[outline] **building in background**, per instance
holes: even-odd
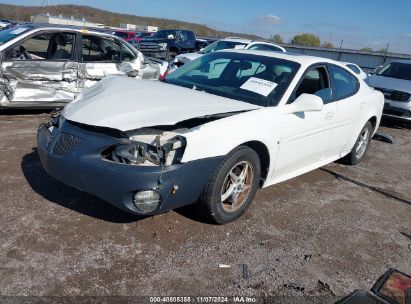
[[[72,16],[70,17],[66,17],[60,14],[59,16],[54,16],[48,13],[44,14],[39,14],[35,16],[31,16],[30,19],[32,23],[52,24],[57,25],[63,25],[83,27],[92,28],[101,28],[117,30],[122,29],[139,32],[157,32],[159,27],[151,26],[147,26],[121,23],[119,29],[118,27],[108,26],[104,24],[91,22],[86,20],[85,18],[80,19],[76,19]]]
[[[147,26],[131,24],[120,23],[120,28],[128,30],[146,32],[156,32],[158,31],[158,27],[152,26]]]
[[[76,19],[72,16],[68,18],[61,15],[57,16],[53,16],[48,13],[44,14],[40,14],[35,16],[31,16],[30,18],[31,22],[36,23],[54,24],[59,25],[66,25],[83,27],[96,28],[104,28],[105,26],[104,24],[91,22],[86,20],[85,18],[80,19]]]

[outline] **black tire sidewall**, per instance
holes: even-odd
[[[254,199],[258,187],[261,171],[260,160],[258,155],[255,151],[248,147],[239,147],[231,152],[217,167],[210,179],[210,183],[208,185],[207,193],[203,201],[207,206],[207,208],[213,220],[220,224],[231,222],[239,218],[247,209]],[[250,192],[246,200],[239,209],[232,212],[225,211],[221,202],[221,191],[226,178],[233,166],[242,161],[248,161],[253,168],[254,174],[254,178]]]

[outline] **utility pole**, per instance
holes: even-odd
[[[339,50],[338,61],[341,59],[342,49],[343,44],[344,40],[341,40],[340,46]]]
[[[385,54],[383,64],[384,66],[387,58],[387,56],[389,46],[389,44],[388,42],[385,50]]]

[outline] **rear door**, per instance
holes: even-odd
[[[336,120],[337,124],[335,130],[336,134],[332,139],[330,148],[333,154],[340,154],[352,148],[353,147],[346,147],[354,135],[353,132],[358,129],[359,126],[357,126],[363,111],[366,111],[367,107],[366,99],[362,100],[356,93],[359,91],[360,83],[356,77],[346,70],[335,65],[330,64],[328,67],[333,90],[333,99],[337,105],[337,113]]]
[[[80,56],[79,70],[81,79],[84,87],[88,87],[108,75],[124,75],[133,71],[136,67],[133,62],[137,56],[128,46],[119,40],[112,37],[104,36],[100,36],[96,34],[83,34],[80,49],[79,58]]]
[[[27,104],[34,106],[43,107],[50,105],[64,104],[73,100],[78,92],[77,82],[78,72],[78,64],[75,51],[76,39],[78,39],[77,33],[69,31],[40,31],[15,44],[5,51],[2,63],[2,70],[5,76],[9,79],[9,83],[12,93],[9,98],[12,107]]]

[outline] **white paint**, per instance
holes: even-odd
[[[160,125],[173,125],[178,122],[192,118],[219,113],[257,109],[261,107],[252,104],[208,94],[194,90],[163,83],[144,80],[136,81],[127,77],[115,76],[109,76],[91,88],[85,90],[79,98],[66,106],[63,115],[70,120],[86,124],[113,128],[125,131],[146,127]]]
[[[105,126],[125,131],[140,128],[158,125],[172,124],[190,118],[219,113],[246,110],[252,110],[207,123],[195,128],[176,132],[186,138],[187,143],[182,162],[188,162],[200,159],[226,155],[242,144],[253,141],[263,144],[269,152],[270,160],[268,175],[263,187],[277,183],[304,173],[336,160],[350,152],[362,128],[371,117],[376,116],[378,127],[382,113],[384,99],[381,93],[370,88],[361,79],[359,90],[356,95],[342,100],[318,106],[318,98],[310,95],[300,106],[286,103],[307,68],[316,63],[330,62],[349,71],[346,67],[332,60],[307,56],[297,56],[271,52],[251,51],[232,51],[234,52],[276,57],[298,62],[301,66],[282,98],[277,107],[260,107],[231,99],[172,85],[147,81],[134,82],[123,77],[108,77],[97,85],[83,93],[83,97],[67,106],[63,114],[67,119],[91,125]],[[301,111],[301,106],[305,106],[305,111]]]

